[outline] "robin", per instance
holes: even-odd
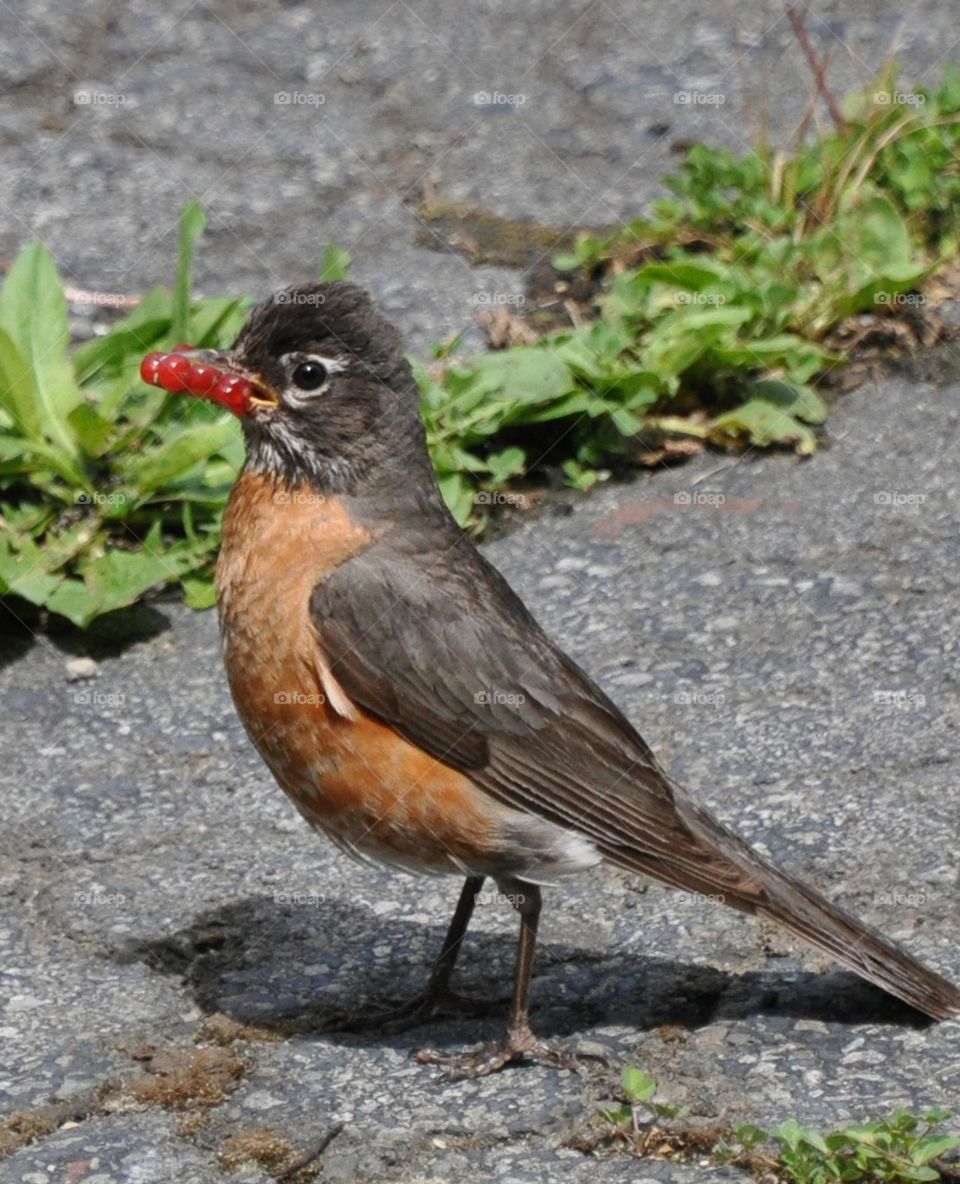
[[[960,1015],[960,990],[891,942],[763,858],[683,792],[667,775],[635,728],[599,687],[551,641],[496,569],[483,557],[445,509],[427,452],[417,387],[398,334],[355,285],[341,282],[286,289],[255,308],[230,352],[180,350],[146,357],[140,373],[153,385],[211,398],[241,417],[247,456],[226,508],[216,579],[227,676],[240,719],[273,775],[311,825],[348,852],[410,871],[461,875],[466,881],[428,987],[429,1000],[446,993],[477,894],[489,876],[519,912],[519,943],[505,1040],[464,1055],[419,1054],[462,1077],[488,1074],[525,1055],[555,1061],[558,1055],[533,1036],[528,1021],[528,998],[543,886],[603,861],[773,920],[889,993],[937,1020]]]

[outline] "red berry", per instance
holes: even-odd
[[[140,377],[147,385],[160,385],[158,381],[158,368],[164,357],[162,353],[154,352],[145,356],[142,361],[140,367]]]
[[[244,409],[249,391],[249,384],[240,376],[225,374],[217,382],[208,395],[236,414],[240,414]]]
[[[202,396],[207,396],[216,384],[222,372],[211,366],[202,364],[191,364],[184,387],[192,394]]]
[[[189,372],[191,368],[189,360],[179,355],[163,355],[157,367],[157,376],[160,384],[168,391],[175,392],[187,389]]]
[[[192,347],[178,346],[172,353],[149,353],[141,363],[140,372],[144,382],[172,392],[186,392],[199,397],[209,397],[237,415],[244,415],[249,407],[249,401],[254,394],[254,388],[248,379],[207,363],[196,362],[183,354]]]

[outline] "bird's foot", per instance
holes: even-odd
[[[453,1081],[482,1077],[499,1071],[510,1064],[527,1058],[554,1068],[578,1071],[580,1067],[575,1058],[536,1038],[527,1025],[509,1031],[505,1040],[486,1045],[477,1050],[458,1054],[447,1054],[432,1050],[423,1050],[416,1054],[416,1058],[420,1063],[444,1066],[446,1080]]]

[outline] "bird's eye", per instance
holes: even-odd
[[[311,360],[300,363],[293,369],[292,380],[295,386],[301,390],[308,391],[315,391],[324,385],[328,377],[327,368],[320,362]]]

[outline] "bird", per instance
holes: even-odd
[[[224,513],[215,582],[227,680],[241,722],[274,777],[309,824],[350,854],[410,872],[461,876],[464,885],[423,998],[424,1004],[446,995],[479,892],[490,878],[520,915],[515,970],[505,1035],[494,1043],[452,1054],[423,1049],[419,1059],[444,1066],[449,1077],[483,1076],[522,1058],[564,1064],[563,1054],[534,1035],[529,1021],[529,998],[543,888],[604,862],[774,922],[892,995],[935,1020],[960,1016],[960,990],[904,950],[753,850],[669,776],[623,711],[550,637],[445,506],[428,452],[417,384],[399,333],[359,287],[343,280],[284,288],[254,307],[231,349],[176,348],[143,358],[142,379],[163,389],[209,398],[240,417],[246,454]]]

